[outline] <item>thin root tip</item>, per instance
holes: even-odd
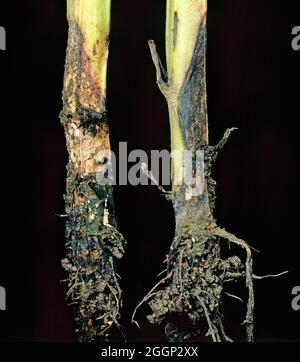
[[[137,321],[136,321],[132,319],[131,322],[131,323],[135,324],[138,328],[139,329],[141,329]]]

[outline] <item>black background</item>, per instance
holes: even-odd
[[[208,29],[208,106],[211,144],[216,144],[227,127],[235,126],[239,129],[219,158],[214,174],[218,184],[217,216],[220,224],[246,240],[262,252],[255,255],[255,274],[276,273],[285,270],[291,271],[287,276],[256,282],[256,339],[269,341],[300,339],[300,313],[291,310],[291,289],[300,284],[298,216],[299,108],[300,53],[291,49],[291,28],[300,24],[299,9],[295,2],[248,0],[209,0]],[[2,0],[0,7],[0,24],[7,30],[7,51],[0,52],[0,165],[1,175],[0,284],[7,290],[7,311],[0,311],[0,339],[13,341],[74,340],[73,310],[65,302],[66,284],[59,282],[66,277],[59,262],[64,256],[64,221],[54,215],[64,211],[63,197],[65,182],[67,156],[63,131],[58,118],[62,106],[61,97],[67,30],[65,0],[26,0],[9,5]],[[118,142],[127,140],[129,149],[165,149],[169,147],[169,132],[167,106],[155,83],[155,76],[146,41],[153,37],[163,55],[165,0],[113,0],[108,83],[108,111],[113,149],[117,150]],[[174,220],[171,205],[161,197],[155,187],[116,186],[115,197],[120,229],[128,241],[127,252],[119,266],[125,298],[122,321],[128,341],[164,339],[162,328],[150,326],[144,318],[146,308],[139,314],[142,330],[130,325],[129,318],[135,305],[156,281],[173,235]],[[236,339],[243,339],[243,328],[239,326],[243,319],[244,308],[237,302],[225,299],[224,312],[228,319],[227,328]],[[243,285],[237,285],[237,293],[244,295],[240,290]],[[121,336],[116,332],[113,339],[120,340]]]

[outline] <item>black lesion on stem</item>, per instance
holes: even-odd
[[[106,111],[102,112],[98,112],[92,109],[81,108],[78,112],[78,116],[80,117],[81,124],[81,127],[87,130],[92,134],[95,136],[97,132],[97,126],[102,123],[107,123],[107,116]]]
[[[207,137],[208,122],[207,117],[206,84],[206,32],[206,24],[204,21],[200,26],[193,56],[188,70],[179,94],[178,113],[180,125],[187,147],[192,150],[199,150],[199,144],[203,142],[208,142]]]

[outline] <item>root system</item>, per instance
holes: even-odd
[[[186,315],[192,323],[192,331],[187,336],[183,336],[176,329],[166,328],[166,333],[169,340],[176,340],[172,331],[176,330],[177,340],[181,340],[204,332],[214,341],[232,341],[225,332],[221,310],[223,297],[226,292],[225,284],[244,277],[248,293],[248,300],[245,321],[248,342],[254,340],[253,329],[254,297],[251,249],[246,242],[238,238],[225,230],[218,227],[212,213],[214,208],[216,182],[211,177],[211,168],[219,152],[226,143],[233,129],[229,129],[217,146],[206,148],[205,155],[206,177],[208,189],[207,195],[203,195],[193,205],[186,205],[180,200],[180,196],[173,197],[173,202],[176,218],[176,230],[175,237],[166,260],[167,264],[166,274],[158,283],[143,299],[134,312],[132,319],[134,323],[137,309],[147,301],[152,313],[147,317],[151,324],[159,324],[173,314]],[[221,255],[224,241],[237,245],[245,251],[246,255],[244,263],[236,254],[223,259]]]
[[[66,227],[67,251],[67,257],[62,261],[62,265],[69,274],[68,282],[69,288],[67,295],[76,309],[77,332],[80,341],[107,340],[107,330],[113,325],[119,326],[118,321],[122,295],[115,269],[116,261],[122,257],[124,252],[124,240],[121,234],[117,231],[113,211],[111,189],[97,184],[94,176],[81,177],[76,174],[70,167],[67,183],[66,208],[68,216]]]

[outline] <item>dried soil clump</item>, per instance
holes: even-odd
[[[71,300],[71,304],[75,306],[76,312],[77,333],[80,341],[107,340],[107,330],[114,324],[119,327],[118,320],[122,294],[118,281],[119,277],[116,273],[116,263],[124,254],[125,241],[116,228],[115,218],[113,210],[112,192],[110,186],[101,186],[97,184],[95,175],[83,177],[76,174],[73,169],[69,167],[69,172],[67,181],[66,208],[67,213],[66,236],[67,257],[62,261],[62,265],[69,274],[68,283],[70,289],[67,295]]]
[[[171,196],[175,213],[176,225],[175,237],[166,260],[167,264],[165,275],[150,291],[139,304],[133,314],[132,321],[137,323],[134,318],[138,308],[147,301],[152,313],[147,317],[152,324],[158,324],[167,319],[166,334],[169,340],[181,340],[204,332],[216,342],[221,341],[231,341],[224,331],[223,318],[220,310],[225,292],[225,283],[235,281],[239,278],[244,278],[249,293],[245,321],[248,341],[254,341],[253,330],[254,293],[253,287],[252,258],[251,250],[247,243],[218,226],[213,216],[213,212],[215,204],[215,191],[216,183],[211,177],[211,168],[216,159],[219,152],[224,146],[232,133],[235,129],[228,129],[221,140],[216,146],[208,146],[205,150],[205,174],[206,190],[201,196],[186,200],[184,187],[178,192]],[[192,323],[192,332],[185,336],[175,328],[169,328],[169,317],[174,314],[186,315]],[[243,263],[238,256],[234,255],[223,259],[221,255],[224,241],[234,244],[246,251],[246,258]]]

